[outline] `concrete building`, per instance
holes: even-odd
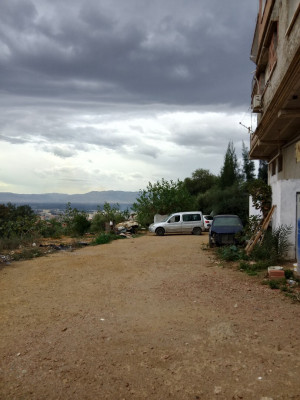
[[[257,127],[250,140],[250,159],[266,160],[269,166],[268,177],[273,193],[273,204],[277,205],[271,226],[276,227],[282,224],[292,226],[293,231],[290,238],[292,245],[289,256],[295,259],[297,254],[297,222],[300,217],[300,0],[259,0],[259,9],[250,58],[256,65],[252,89],[252,111],[257,114]]]

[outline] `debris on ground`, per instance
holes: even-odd
[[[129,233],[134,234],[138,231],[139,225],[135,220],[127,220],[129,221],[124,221],[120,223],[115,226],[115,229],[118,234],[129,232]]]

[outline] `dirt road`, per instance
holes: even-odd
[[[143,237],[116,241],[111,244],[85,248],[71,252],[62,252],[37,259],[14,263],[1,270],[1,355],[0,398],[4,400],[81,399],[95,400],[148,399],[162,400],[167,399],[300,399],[300,306],[292,303],[280,293],[260,284],[257,279],[227,268],[223,268],[214,260],[212,251],[203,250],[201,243],[207,243],[207,236],[171,236],[159,237],[147,235]]]

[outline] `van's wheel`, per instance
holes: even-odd
[[[193,229],[192,234],[197,235],[201,235],[202,233],[202,231],[200,227],[197,227]]]
[[[214,242],[213,244],[210,234],[209,237],[209,247],[212,248],[214,247]]]
[[[157,236],[164,236],[165,232],[166,231],[162,228],[157,228],[155,233],[156,233]]]

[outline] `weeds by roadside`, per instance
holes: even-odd
[[[14,261],[18,261],[30,259],[40,257],[44,255],[44,252],[41,251],[41,249],[35,248],[31,249],[25,249],[20,252],[15,252],[12,254],[11,255],[11,259]]]
[[[96,245],[105,244],[109,243],[114,240],[123,239],[127,237],[119,235],[118,235],[111,233],[101,233],[101,234],[97,236],[91,244],[92,245]]]
[[[247,255],[242,247],[234,246],[235,245],[221,247],[216,250],[216,253],[220,260],[227,262],[238,262],[237,266],[239,270],[244,272],[251,276],[266,276],[268,267],[280,264],[285,258],[289,246],[288,237],[290,233],[290,227],[281,226],[273,231],[267,231],[262,243],[256,245],[250,255]],[[267,285],[274,290],[279,290],[294,301],[296,302],[300,302],[300,291],[299,284],[300,280],[295,276],[293,270],[285,269],[285,278],[277,280],[265,278],[262,283]]]

